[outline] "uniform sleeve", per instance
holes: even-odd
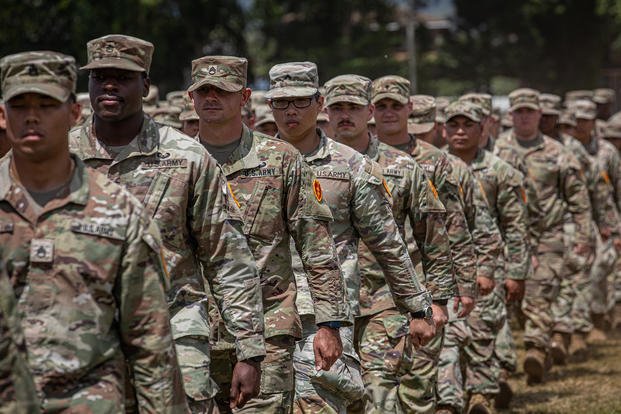
[[[474,297],[476,290],[476,264],[477,260],[472,238],[460,200],[460,187],[447,158],[443,156],[438,160],[432,180],[436,188],[440,198],[446,209],[447,213],[446,227],[450,243],[457,286],[459,295],[464,296]]]
[[[123,352],[128,362],[141,412],[150,413],[174,413],[187,411],[187,407],[181,373],[173,343],[168,310],[161,281],[165,274],[165,269],[161,259],[160,242],[149,229],[146,219],[141,210],[137,210],[131,215],[126,236],[126,245],[115,289],[119,310],[119,323]]]
[[[406,245],[402,238],[392,213],[389,190],[381,173],[381,167],[369,160],[366,165],[355,174],[354,195],[351,206],[353,225],[368,248],[374,255],[384,274],[388,286],[392,294],[395,303],[403,312],[418,312],[431,305],[431,298],[426,289],[420,283],[407,249]]]
[[[604,167],[595,162],[593,168],[592,181],[589,186],[590,201],[592,208],[592,215],[600,233],[607,233],[618,237],[619,217],[613,194],[613,186],[608,172]]]
[[[252,357],[265,355],[265,347],[263,335],[263,308],[259,277],[254,259],[242,230],[241,217],[234,196],[230,191],[221,169],[211,157],[206,156],[205,164],[199,175],[194,191],[194,197],[191,209],[192,215],[192,233],[198,244],[197,248],[198,256],[204,270],[204,275],[209,284],[226,328],[236,339],[236,352],[238,360],[244,360]]]
[[[591,223],[591,209],[588,192],[584,179],[584,175],[580,173],[580,167],[578,162],[572,154],[567,151],[563,151],[560,157],[559,162],[561,174],[561,188],[562,196],[567,206],[567,211],[569,212],[576,227],[575,241],[576,245],[592,245],[594,240]]]
[[[426,281],[425,285],[434,301],[446,300],[454,296],[456,292],[456,287],[453,269],[449,238],[446,229],[446,210],[440,199],[435,187],[420,167],[412,171],[412,180],[408,203],[408,216],[413,230],[413,234],[422,256],[422,264]]]
[[[499,174],[499,182],[496,206],[499,217],[499,225],[506,248],[506,256],[505,266],[507,278],[517,280],[523,280],[527,278],[530,266],[530,254],[528,222],[528,211],[526,206],[525,191],[522,185],[524,177],[519,171],[512,169]]]
[[[301,260],[306,275],[315,313],[315,320],[317,324],[325,322],[338,321],[347,324],[351,323],[350,311],[347,304],[344,282],[339,265],[333,238],[329,226],[332,216],[328,207],[323,200],[323,195],[321,186],[310,168],[299,154],[288,165],[288,169],[286,173],[287,184],[286,207],[288,229]]]

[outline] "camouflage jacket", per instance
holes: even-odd
[[[610,157],[604,152],[600,152],[601,147],[598,143],[600,139],[596,137],[593,138],[590,145],[584,146],[580,141],[573,137],[566,134],[561,134],[556,139],[572,152],[582,167],[582,171],[589,193],[592,212],[592,216],[600,232],[607,231],[618,236],[618,214],[614,199],[614,191],[610,176],[610,172],[616,168],[609,165]],[[613,145],[612,148],[616,154],[616,150]]]
[[[519,152],[511,146],[502,146],[494,145],[492,153],[499,158],[507,163],[516,170],[522,174],[523,178],[524,197],[526,201],[528,216],[529,242],[530,250],[531,254],[535,253],[541,231],[541,227],[544,220],[534,183],[528,176],[528,171],[525,163]]]
[[[296,293],[295,279],[291,262],[290,237],[303,260],[303,267],[308,277],[309,285],[316,314],[316,323],[332,321],[349,322],[349,310],[345,301],[345,291],[336,251],[328,223],[332,220],[330,210],[323,200],[325,195],[311,170],[296,149],[284,141],[250,130],[244,125],[240,144],[222,167],[242,214],[244,225],[243,229],[255,258],[259,269],[263,291],[263,299],[265,326],[265,336],[290,335],[298,338],[302,335],[300,319],[295,307]]]
[[[565,212],[569,212],[576,227],[576,235],[575,240],[576,244],[592,245],[593,236],[591,222],[589,195],[579,163],[569,150],[555,140],[541,134],[526,146],[518,142],[514,133],[510,132],[504,139],[496,143],[497,147],[510,147],[519,154],[525,165],[528,172],[528,177],[533,183],[537,194],[539,207],[541,214],[538,239],[534,241],[539,250],[563,251],[564,247],[561,236]]]
[[[404,312],[419,312],[432,304],[425,288],[421,284],[391,211],[391,197],[385,181],[382,175],[380,166],[353,149],[329,138],[319,129],[320,140],[318,148],[312,153],[303,156],[320,181],[326,203],[330,208],[334,221],[330,226],[336,247],[347,290],[347,296],[354,317],[360,315],[360,299],[361,279],[358,267],[358,250],[359,240],[363,241],[379,262],[395,304]]]
[[[604,230],[608,230],[612,236],[619,237],[619,217],[618,202],[616,198],[617,190],[621,184],[621,178],[619,175],[619,169],[621,166],[621,161],[618,153],[614,145],[605,140],[595,136],[591,140],[591,141],[585,148],[592,163],[592,179],[593,185],[589,187],[593,209],[593,217],[600,231]]]
[[[406,241],[405,228],[407,218],[415,241],[416,252],[409,251],[414,262],[421,261],[424,272],[419,274],[421,283],[425,285],[434,300],[439,301],[449,299],[455,295],[455,285],[449,241],[445,226],[446,211],[439,198],[435,189],[419,165],[407,154],[379,141],[376,136],[370,136],[366,155],[381,166],[392,197],[392,212],[402,236]],[[360,295],[361,315],[373,314],[395,306],[382,270],[374,256],[363,242],[358,248],[359,264],[362,280],[362,287]]]
[[[406,152],[412,156],[423,169],[435,187],[442,203],[447,211],[446,228],[449,238],[453,260],[454,269],[459,295],[474,297],[476,293],[476,268],[477,258],[474,248],[472,236],[469,232],[460,197],[459,184],[453,172],[453,168],[446,154],[432,145],[417,139],[410,134],[410,141],[406,144],[397,146],[397,148]]]
[[[10,169],[12,156],[0,160],[0,260],[6,264],[18,301],[17,305],[27,346],[29,363],[45,409],[47,398],[85,393],[103,378],[116,390],[123,389],[126,372],[131,373],[141,412],[181,412],[185,403],[182,380],[172,339],[171,330],[161,279],[164,272],[158,230],[153,226],[149,227],[149,220],[140,203],[125,190],[98,173],[89,169],[76,157],[74,173],[66,197],[50,201],[40,212],[26,190],[13,179]],[[105,402],[120,410],[124,401],[122,392],[117,392],[118,400]]]
[[[39,403],[31,372],[27,363],[27,350],[21,328],[20,319],[17,314],[16,305],[16,299],[11,284],[1,262],[0,264],[0,375],[2,385],[0,389],[0,414],[34,414],[39,413]]]
[[[528,220],[528,211],[526,205],[526,194],[523,186],[524,178],[522,174],[500,158],[485,150],[479,150],[476,157],[469,165],[484,196],[490,212],[496,223],[501,233],[504,247],[504,270],[508,278],[516,280],[522,280],[527,278],[530,267],[530,254]]]
[[[237,358],[241,360],[265,354],[263,334],[262,306],[256,266],[243,233],[239,212],[228,190],[222,173],[216,162],[199,143],[168,126],[160,126],[145,116],[141,132],[115,159],[95,137],[91,119],[84,125],[70,133],[70,148],[89,166],[105,174],[114,181],[124,186],[144,204],[146,212],[158,226],[162,234],[164,255],[170,276],[171,286],[167,294],[174,340],[189,336],[210,337],[207,288],[203,281],[207,280],[228,329],[236,338]],[[196,399],[208,398],[213,393],[207,379],[194,371],[203,370],[192,354],[179,350],[179,357],[184,373],[186,393]]]
[[[453,167],[453,173],[459,185],[461,207],[465,215],[468,229],[471,233],[477,260],[476,266],[477,272],[477,277],[485,277],[490,279],[501,276],[502,262],[498,260],[502,255],[502,237],[494,219],[491,214],[480,185],[466,164],[459,158],[451,154],[446,154]]]

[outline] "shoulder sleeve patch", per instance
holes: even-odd
[[[323,199],[323,195],[321,186],[318,180],[315,178],[313,181],[312,185],[313,189],[313,192],[317,201],[321,203]]]

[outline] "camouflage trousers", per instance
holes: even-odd
[[[411,366],[413,350],[409,333],[409,318],[393,308],[384,310],[379,313],[356,319],[356,337],[355,341],[360,356],[365,392],[363,401],[355,407],[350,408],[349,412],[380,413],[402,413],[407,412],[402,405],[401,396],[403,383],[400,378],[408,372]]]
[[[217,404],[215,400],[210,398],[206,400],[196,401],[189,399],[188,403],[190,410],[192,414],[221,414]],[[178,412],[181,413],[181,411]]]
[[[592,300],[590,309],[593,314],[606,314],[614,307],[615,299],[614,284],[616,276],[615,271],[615,263],[618,258],[614,247],[611,240],[604,242],[597,236],[596,252],[595,261],[590,271]]]
[[[313,315],[302,315],[303,338],[296,343],[293,358],[293,364],[295,372],[295,392],[293,410],[296,414],[306,413],[345,414],[349,404],[362,398],[364,391],[358,358],[354,350],[352,327],[340,327],[340,334],[343,347],[343,354],[334,364],[329,371],[316,371],[313,344],[317,329]]]
[[[459,412],[465,407],[464,385],[465,371],[465,353],[462,351],[469,345],[472,340],[472,333],[465,319],[456,317],[456,313],[453,309],[453,307],[450,303],[447,308],[449,312],[449,321],[444,330],[444,336],[438,363],[437,386],[437,406],[451,406]]]
[[[295,340],[292,336],[284,335],[265,338],[266,350],[266,356],[261,365],[261,383],[259,396],[250,400],[243,408],[235,410],[234,413],[255,414],[263,413],[284,414],[289,414],[292,410],[293,391],[294,387],[293,356]],[[230,413],[229,402],[231,381],[233,369],[237,361],[234,349],[214,349],[211,354],[212,360],[211,370],[213,378],[221,390],[215,397],[220,413]]]
[[[576,325],[583,326],[590,323],[590,317],[588,309],[588,305],[591,295],[589,291],[589,273],[588,268],[591,263],[589,260],[577,254],[573,250],[573,241],[576,230],[574,222],[566,222],[563,227],[563,233],[564,245],[566,246],[558,294],[556,297],[552,306],[552,313],[554,320],[553,332],[557,332],[570,334],[574,332]],[[584,303],[587,303],[586,313],[585,314]]]
[[[536,347],[548,351],[552,331],[554,327],[554,316],[552,312],[552,308],[559,293],[564,261],[563,255],[564,245],[561,231],[556,234],[548,234],[546,238],[542,237],[536,255],[539,265],[534,271],[532,277],[525,282],[525,295],[522,304],[522,310],[526,318],[524,337],[524,342],[527,347]]]
[[[498,362],[499,366],[498,368],[510,372],[515,372],[517,368],[517,355],[515,342],[510,324],[510,316],[509,309],[506,305],[507,315],[498,332],[495,342],[495,356]]]

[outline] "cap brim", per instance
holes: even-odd
[[[542,114],[543,115],[547,115],[558,116],[560,115],[560,111],[556,110],[557,109],[545,108],[541,108]]]
[[[408,122],[408,133],[413,134],[423,134],[427,133],[432,130],[435,125],[435,122],[419,123]]]
[[[112,68],[125,70],[137,72],[147,72],[144,68],[131,60],[120,58],[104,57],[106,58],[97,59],[92,61],[86,65],[81,67],[80,70],[87,70],[108,68]]]
[[[259,121],[255,121],[255,126],[258,126],[263,125],[267,123],[276,123],[274,118],[272,117],[265,117],[267,118],[262,119]]]
[[[527,108],[535,110],[539,110],[542,108],[541,107],[535,104],[529,103],[521,103],[517,104],[514,104],[516,105],[510,107],[509,110],[511,112],[521,108]]]
[[[595,120],[596,118],[596,114],[578,111],[576,111],[575,116],[576,119]]]
[[[3,92],[3,99],[5,103],[16,96],[27,93],[35,93],[51,97],[63,103],[67,101],[71,93],[70,91],[58,85],[46,83],[42,84],[33,83],[29,84],[19,85],[6,88]]]
[[[225,91],[230,92],[238,92],[242,90],[244,86],[241,86],[237,83],[232,82],[221,79],[213,78],[206,78],[192,84],[188,89],[189,93],[190,92],[194,91],[206,85],[210,85]]]
[[[621,139],[621,130],[612,130],[604,129],[603,136],[606,139]]]
[[[330,97],[326,97],[326,101],[325,105],[328,106],[338,103],[349,103],[358,105],[365,106],[369,105],[369,101],[364,98],[358,96],[352,95],[340,95],[338,96]]]
[[[461,112],[451,113],[450,116],[446,115],[446,122],[447,122],[451,119],[458,116],[462,116],[469,119],[474,122],[479,123],[481,122],[481,119],[468,113],[459,111]]]
[[[594,103],[599,104],[603,104],[612,103],[611,101],[605,98],[600,98],[594,97],[593,100]]]
[[[196,112],[194,111],[185,111],[180,114],[179,119],[181,121],[198,120],[200,119]]]
[[[318,91],[318,88],[310,87],[283,87],[279,88],[271,89],[265,93],[265,99],[273,99],[293,97],[306,97],[315,95]]]
[[[386,98],[394,100],[402,104],[407,104],[409,100],[409,97],[405,97],[401,95],[400,94],[387,92],[388,93],[380,93],[374,96],[371,101],[374,104],[381,100]]]

